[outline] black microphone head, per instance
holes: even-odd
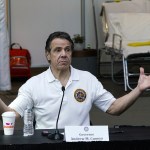
[[[62,87],[62,91],[65,91],[65,87],[63,85]]]

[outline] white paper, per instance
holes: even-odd
[[[65,126],[65,136],[66,142],[76,142],[83,141],[81,142],[92,141],[109,141],[109,137],[108,126]]]

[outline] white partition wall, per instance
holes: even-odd
[[[10,75],[9,62],[9,39],[7,27],[7,23],[6,6],[6,1],[4,0],[0,0],[0,91],[6,91],[11,89]]]
[[[46,60],[44,52],[45,52],[45,44],[46,40],[50,33],[59,30],[68,32],[73,38],[74,33],[75,34],[81,33],[81,0],[11,0],[11,13],[10,11],[11,17],[11,43],[15,42],[19,43],[22,47],[27,49],[30,51],[31,55],[31,67],[39,67],[48,66],[47,60]]]

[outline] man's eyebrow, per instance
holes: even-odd
[[[62,49],[63,49],[61,46],[56,46],[58,47],[51,48],[51,50]],[[68,48],[72,48],[71,47],[69,44],[68,46],[64,47],[64,49]]]
[[[71,46],[69,45],[64,48],[71,48]]]
[[[59,46],[57,47],[52,48],[52,50],[58,49],[59,48],[63,48]]]

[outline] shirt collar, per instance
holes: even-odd
[[[79,71],[78,73],[77,69],[73,68],[70,64],[71,72],[71,74],[70,79],[73,80],[79,80]],[[56,80],[53,74],[52,73],[50,66],[46,71],[46,77],[48,81],[48,82],[52,82]]]
[[[53,74],[52,73],[51,68],[49,67],[46,72],[46,77],[48,81],[48,82],[52,82],[56,80]]]
[[[78,69],[76,69],[71,66],[70,65],[71,69],[71,79],[74,80],[79,80],[79,72],[76,70]]]

